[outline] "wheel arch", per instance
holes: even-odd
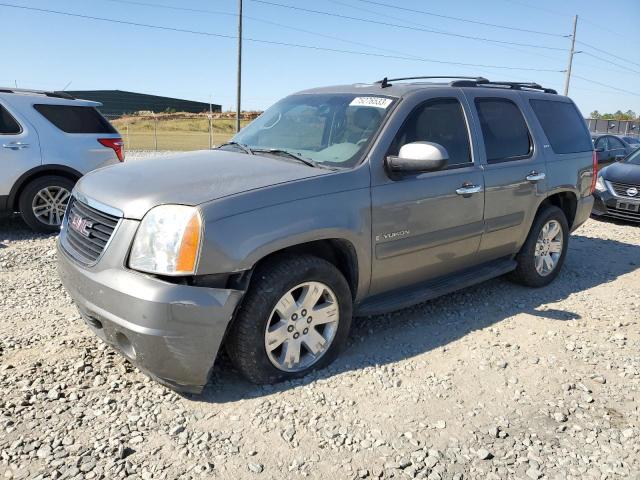
[[[7,208],[13,211],[18,211],[20,205],[18,205],[20,196],[25,187],[32,181],[47,175],[58,175],[67,178],[75,183],[82,177],[82,173],[70,167],[64,165],[50,164],[39,166],[29,170],[19,177],[13,186],[9,194],[7,204]]]
[[[564,190],[555,192],[547,196],[541,203],[536,214],[543,208],[548,205],[552,205],[561,209],[565,214],[570,231],[572,229],[576,216],[578,204],[578,197],[576,193],[570,190]]]
[[[360,273],[357,252],[355,246],[349,240],[338,238],[327,238],[295,244],[273,251],[265,255],[256,262],[248,275],[245,274],[244,279],[247,289],[250,283],[250,278],[254,271],[265,263],[283,255],[310,255],[324,259],[336,267],[346,279],[351,291],[352,297],[355,301],[359,291],[359,277]]]

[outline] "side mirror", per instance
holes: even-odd
[[[600,153],[604,152],[604,148],[600,147],[601,148],[596,148],[595,151],[596,153]]]
[[[415,142],[406,144],[400,148],[398,156],[388,156],[386,159],[386,165],[390,173],[402,174],[403,173],[417,173],[435,171],[443,169],[448,164],[449,156],[447,150],[442,146],[436,143],[428,142]]]

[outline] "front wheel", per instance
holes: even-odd
[[[541,287],[547,285],[553,281],[559,273],[565,260],[569,238],[569,229],[567,220],[563,211],[555,206],[547,206],[538,212],[526,241],[516,258],[518,264],[516,269],[511,275],[511,279],[520,284],[533,287]]]
[[[251,285],[238,311],[225,346],[234,364],[246,378],[255,383],[264,384],[300,377],[333,361],[346,342],[351,323],[352,307],[351,292],[345,279],[338,269],[330,263],[320,258],[305,255],[297,257],[282,257],[267,262],[255,272]]]

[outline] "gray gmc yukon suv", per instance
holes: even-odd
[[[120,164],[88,174],[78,182],[66,212],[58,245],[59,275],[86,322],[95,333],[156,379],[180,391],[198,392],[205,385],[219,350],[224,346],[239,371],[252,382],[267,383],[297,377],[330,363],[347,341],[352,315],[366,316],[406,307],[503,274],[532,288],[547,285],[561,272],[571,232],[590,216],[595,178],[593,147],[584,120],[572,101],[536,84],[491,82],[483,78],[426,77],[314,89],[283,98],[219,149]]]

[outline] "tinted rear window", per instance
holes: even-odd
[[[532,149],[531,139],[526,122],[518,106],[510,100],[499,98],[477,98],[476,104],[484,140],[487,159],[488,163],[494,163],[520,159],[528,156]]]
[[[109,122],[93,107],[62,105],[39,104],[34,106],[35,109],[59,129],[67,133],[82,134],[115,134],[117,132]]]
[[[0,135],[20,134],[21,128],[17,122],[11,115],[4,107],[0,105]]]
[[[554,152],[560,154],[582,152],[593,150],[593,146],[581,115],[572,103],[547,100],[535,100],[531,99],[530,103],[534,112],[541,124]]]

